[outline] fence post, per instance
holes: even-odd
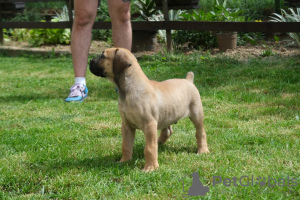
[[[275,0],[275,11],[276,13],[280,13],[281,5],[281,1],[279,0]]]
[[[71,32],[72,32],[73,19],[72,4],[72,0],[66,0],[67,7],[68,11],[69,21]]]
[[[0,31],[0,44],[2,45],[4,42],[4,36],[3,29],[1,26]],[[2,13],[1,15],[2,11],[1,6],[0,8],[0,24],[2,21]]]
[[[172,39],[171,30],[166,29],[167,45],[167,51],[170,52],[172,51]],[[162,3],[164,15],[164,19],[165,21],[169,21],[168,6],[168,0],[162,0]]]

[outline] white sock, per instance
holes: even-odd
[[[78,84],[85,85],[86,85],[86,81],[85,77],[75,77],[75,84],[80,83]]]

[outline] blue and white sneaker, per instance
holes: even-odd
[[[81,102],[86,98],[88,94],[88,90],[86,86],[81,84],[74,84],[70,89],[70,93],[68,97],[68,98],[65,99],[66,102]]]

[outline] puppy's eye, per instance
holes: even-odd
[[[104,52],[104,50],[100,56],[100,58],[105,58]]]

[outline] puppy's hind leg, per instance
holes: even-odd
[[[173,133],[172,127],[170,124],[170,126],[161,130],[161,133],[158,140],[158,144],[164,144],[167,140]]]
[[[204,126],[204,118],[203,109],[201,104],[201,102],[199,106],[194,106],[190,111],[190,118],[194,125],[196,130],[196,134],[197,144],[198,149],[197,152],[198,154],[203,153],[208,153],[209,151],[207,145],[207,140],[205,131]]]

